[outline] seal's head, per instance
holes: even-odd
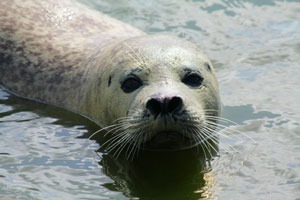
[[[108,142],[108,150],[113,149],[122,149],[126,143],[132,147],[130,153],[139,148],[164,149],[180,149],[192,147],[206,140],[213,132],[215,128],[217,119],[220,114],[220,100],[217,80],[211,63],[207,57],[194,45],[178,38],[167,36],[144,36],[140,37],[128,39],[116,45],[111,49],[109,54],[111,57],[107,64],[112,65],[104,73],[107,78],[105,86],[102,85],[101,89],[105,94],[105,114],[103,119],[101,119],[106,126],[112,125],[109,131],[114,135]]]

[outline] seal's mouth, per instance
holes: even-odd
[[[148,141],[142,145],[142,148],[146,150],[157,151],[173,151],[185,149],[190,148],[192,145],[193,147],[192,142],[190,138],[186,137],[183,133],[172,131],[168,131],[164,132],[160,132],[156,134]]]

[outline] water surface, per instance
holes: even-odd
[[[238,123],[231,126],[233,136],[226,131],[220,139],[220,146],[219,156],[214,158],[209,164],[204,162],[200,152],[192,150],[174,153],[144,153],[134,162],[114,158],[99,152],[100,144],[86,138],[99,128],[87,119],[65,110],[27,100],[8,94],[4,89],[0,89],[0,199],[130,199],[235,199],[280,199],[300,200],[300,194],[300,53],[300,1],[248,0],[223,1],[219,0],[187,0],[183,1],[167,0],[158,1],[152,0],[145,1],[137,0],[92,0],[86,1],[80,0],[89,6],[139,28],[149,34],[165,34],[177,36],[195,43],[212,59],[219,81],[225,117]],[[248,134],[256,143],[242,134]],[[225,137],[227,133],[230,138]]]

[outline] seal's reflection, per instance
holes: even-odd
[[[200,199],[205,198],[207,192],[205,188],[210,188],[213,181],[207,180],[204,177],[211,171],[210,162],[217,154],[212,148],[205,151],[199,146],[194,148],[178,151],[140,151],[138,155],[132,160],[128,160],[125,155],[121,155],[117,158],[109,154],[103,154],[103,158],[99,164],[102,166],[104,173],[114,180],[114,183],[107,183],[102,186],[114,191],[119,191],[129,197],[137,197],[140,199],[148,199],[177,200]],[[99,152],[104,152],[100,147]],[[214,149],[217,149],[217,145],[214,145]]]

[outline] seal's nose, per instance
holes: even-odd
[[[183,101],[182,98],[175,96],[172,97],[158,98],[152,98],[146,103],[146,107],[156,118],[159,114],[163,115],[161,116],[171,114],[177,112],[182,109],[183,105]]]

